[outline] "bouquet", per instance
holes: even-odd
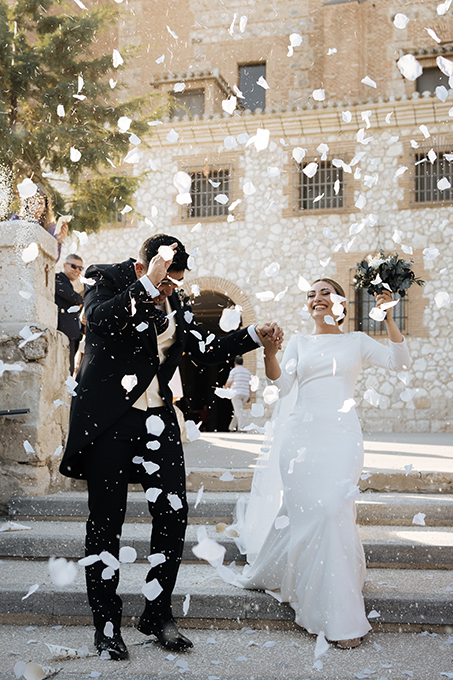
[[[425,281],[416,277],[412,268],[414,264],[412,260],[406,261],[398,257],[398,253],[391,255],[386,255],[381,248],[378,254],[363,260],[356,265],[355,282],[354,290],[364,289],[371,295],[377,293],[381,293],[384,288],[393,293],[398,293],[401,298],[405,296],[408,289],[414,284],[421,286],[425,285]]]

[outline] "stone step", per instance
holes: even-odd
[[[403,470],[369,468],[365,465],[362,472],[372,475],[365,480],[359,480],[360,491],[371,491],[379,493],[388,493],[453,494],[453,473],[449,472],[425,471],[413,471],[408,474]],[[221,491],[250,492],[254,470],[241,468],[199,468],[187,468],[186,486],[189,491],[195,491],[203,485],[207,491],[217,492]],[[219,479],[227,471],[232,474],[233,480],[224,482]]]
[[[451,626],[453,622],[452,574],[445,571],[425,571],[389,569],[377,569],[370,572],[364,590],[367,613],[374,609],[379,615],[372,623],[439,625]],[[40,617],[41,622],[61,621],[67,623],[80,621],[79,617],[89,617],[90,613],[85,590],[84,570],[78,567],[76,580],[68,586],[58,587],[51,583],[46,562],[19,560],[8,560],[1,564],[0,597],[0,622],[8,623],[33,620],[33,616]],[[201,620],[241,621],[278,622],[293,621],[294,611],[286,604],[282,604],[265,592],[240,589],[224,582],[213,567],[205,564],[182,564],[173,597],[174,616],[183,618],[182,602],[190,593],[190,606],[187,616],[201,624]],[[143,607],[143,596],[140,591],[148,569],[146,564],[137,563],[129,565],[121,565],[119,591],[123,596],[125,618],[140,615]],[[39,588],[29,598],[23,599],[33,584],[38,584]]]
[[[421,512],[426,515],[426,526],[453,526],[453,496],[440,494],[378,493],[367,492],[361,495],[356,502],[358,523],[363,524],[400,525],[411,524],[415,514]],[[63,492],[40,497],[22,497],[11,499],[9,503],[9,517],[17,522],[33,518],[48,519],[55,518],[79,521],[86,518],[88,511],[86,492]],[[231,522],[234,515],[234,509],[240,494],[232,492],[204,492],[199,505],[195,508],[197,493],[188,492],[189,512],[189,522],[200,523],[207,519],[212,523],[222,521]],[[149,521],[148,507],[143,492],[129,492],[126,521]]]
[[[89,680],[94,677],[122,680],[174,680],[182,675],[199,680],[218,678],[225,680],[303,680],[357,680],[357,678],[407,680],[409,676],[417,680],[445,680],[451,667],[451,640],[448,632],[436,628],[437,632],[428,632],[433,626],[410,626],[410,633],[388,632],[388,625],[385,632],[375,630],[366,636],[361,646],[349,653],[334,646],[321,658],[322,668],[319,663],[314,667],[316,638],[295,625],[287,622],[265,622],[266,627],[258,628],[259,621],[251,619],[227,622],[228,628],[220,629],[218,620],[203,630],[198,623],[196,631],[192,628],[195,619],[178,619],[182,632],[194,642],[194,648],[187,654],[172,654],[141,634],[133,626],[124,626],[122,632],[131,656],[127,662],[116,663],[100,659],[94,652],[92,625],[55,626],[38,622],[31,632],[28,622],[21,625],[2,624],[2,646],[4,651],[0,680],[13,680],[16,676],[12,669],[19,659],[32,662],[59,670],[56,680]],[[85,645],[93,656],[76,659],[52,658],[45,643],[80,649]],[[14,649],[14,657],[6,651]]]
[[[424,568],[451,569],[453,565],[453,534],[449,528],[440,527],[363,525],[358,527],[369,567],[394,566],[405,569]],[[21,557],[43,559],[52,556],[79,559],[84,555],[84,540],[85,524],[78,522],[55,521],[28,521],[29,530],[0,532],[0,557],[11,558]],[[139,560],[145,560],[149,554],[150,523],[130,523],[124,525],[121,544],[135,547]],[[228,530],[219,533],[212,524],[206,527],[209,536],[226,548],[225,561],[244,560],[232,538],[228,534]],[[187,530],[183,556],[184,560],[197,561],[191,550],[197,542],[197,525],[189,525]]]

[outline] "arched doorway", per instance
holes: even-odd
[[[190,419],[196,422],[203,421],[202,430],[207,431],[227,431],[232,415],[231,400],[218,398],[213,392],[217,386],[223,387],[227,379],[229,372],[233,366],[233,360],[214,366],[202,366],[196,365],[185,355],[180,366],[184,397],[178,404],[183,411],[186,419]],[[197,278],[196,282],[200,289],[200,294],[192,299],[192,309],[196,319],[208,333],[214,333],[218,338],[227,334],[220,329],[219,321],[224,308],[240,304],[243,309],[241,327],[254,322],[254,314],[249,302],[240,289],[226,281],[211,279],[205,280]],[[252,373],[256,372],[256,365],[255,352],[245,354],[244,362]]]

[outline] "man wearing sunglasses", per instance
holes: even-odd
[[[58,308],[58,329],[68,337],[69,341],[70,376],[74,370],[74,359],[81,337],[81,326],[79,318],[79,311],[83,304],[83,297],[74,289],[73,285],[80,276],[83,269],[83,262],[79,255],[71,254],[67,256],[63,265],[63,271],[56,274],[55,281],[55,302]]]
[[[116,660],[128,658],[128,651],[121,636],[122,602],[116,591],[119,579],[119,542],[126,511],[128,482],[142,484],[153,520],[149,561],[151,565],[142,591],[145,596],[144,607],[137,629],[145,635],[155,635],[159,643],[167,649],[182,651],[192,647],[191,641],[180,634],[172,615],[171,598],[182,556],[188,509],[186,495],[183,449],[169,384],[185,352],[196,364],[217,364],[262,346],[260,336],[270,335],[280,345],[283,331],[274,325],[266,324],[240,329],[220,338],[209,335],[195,320],[187,299],[179,288],[188,265],[188,255],[182,243],[172,236],[159,234],[148,239],[141,247],[138,258],[111,265],[93,265],[88,268],[84,303],[87,322],[86,348],[77,377],[76,395],[72,400],[68,441],[59,471],[66,476],[87,479],[89,511],[86,541],[86,583],[95,629],[95,645],[101,657]]]

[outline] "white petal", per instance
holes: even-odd
[[[251,407],[251,411],[252,417],[256,418],[263,417],[264,415],[264,408],[263,404],[253,403]]]
[[[70,160],[73,162],[77,162],[80,160],[81,156],[81,152],[77,149],[75,147],[71,147],[70,150]]]
[[[424,526],[425,526],[425,520],[426,514],[420,512],[420,513],[415,514],[413,518],[412,523],[417,525]]]
[[[330,646],[326,639],[323,631],[321,631],[317,637],[315,649],[315,657],[316,659],[325,654],[329,650]]]
[[[29,597],[39,588],[39,584],[33,584],[29,589],[26,595],[21,598],[23,600],[27,599]]]
[[[359,196],[355,204],[355,207],[359,208],[357,209],[362,209],[366,204],[367,201],[365,195],[363,194],[359,194]]]
[[[384,320],[386,316],[386,312],[377,307],[375,307],[371,309],[369,313],[369,317],[376,321],[380,322]]]
[[[186,428],[186,432],[188,437],[191,442],[195,441],[200,438],[200,432],[198,427],[193,420],[188,420],[185,424]],[[201,421],[200,424],[201,426]]]
[[[124,63],[124,61],[120,53],[117,49],[113,49],[113,68],[117,68]]]
[[[451,184],[449,180],[445,177],[443,177],[437,182],[437,186],[440,191],[443,191],[451,188]]]
[[[430,137],[430,133],[426,125],[423,124],[418,127],[424,136],[425,140],[426,139]]]
[[[351,398],[344,400],[343,406],[339,409],[338,408],[338,412],[343,413],[348,413],[356,404],[355,400]]]
[[[293,149],[292,156],[297,163],[300,163],[305,156],[306,154],[306,149],[304,149],[300,147],[297,147]]]
[[[448,97],[448,91],[446,87],[442,85],[443,86],[437,86],[435,90],[435,93],[438,99],[439,99],[443,102],[445,102]]]
[[[436,62],[438,67],[446,76],[450,78],[453,74],[453,61],[452,61],[441,56],[437,57]]]
[[[161,467],[159,465],[151,461],[142,461],[142,464],[147,474],[151,475],[158,471]],[[156,450],[161,447],[159,442],[149,442],[147,443],[155,444],[159,444],[159,446],[152,449]],[[147,448],[153,448],[148,446],[147,446]]]
[[[156,599],[160,594],[164,590],[157,579],[153,579],[153,580],[143,585],[141,591],[148,601],[152,601]]]
[[[119,557],[119,561],[122,563],[134,563],[137,558],[137,552],[134,547],[128,546],[124,546],[120,548]]]
[[[165,428],[165,424],[161,417],[157,415],[152,415],[147,418],[146,423],[147,432],[155,436],[160,436]]]
[[[243,187],[243,191],[246,196],[249,196],[255,193],[256,192],[256,188],[254,186],[252,182],[246,182]]]
[[[223,482],[230,482],[234,480],[234,476],[228,471],[226,471],[220,476],[219,480]]]
[[[349,111],[343,111],[342,114],[342,118],[343,122],[348,123],[350,123],[352,119],[352,113]]]
[[[183,615],[186,616],[189,610],[190,604],[190,594],[187,594],[184,600],[183,605]]]
[[[269,89],[269,86],[267,82],[263,76],[260,76],[260,77],[256,83],[265,89]]]
[[[122,387],[125,389],[126,393],[128,393],[137,385],[138,381],[137,377],[134,373],[133,375],[126,375],[122,378],[121,383]]]
[[[179,133],[178,133],[172,128],[166,137],[166,140],[171,143],[175,143],[178,139],[179,137]]]
[[[326,97],[325,95],[325,91],[322,89],[318,89],[314,90],[312,95],[314,100],[317,101],[324,101]]]
[[[271,291],[263,291],[265,292],[256,293],[256,296],[260,301],[265,302],[269,301],[274,299],[274,293]]]
[[[269,405],[277,401],[279,397],[279,390],[277,386],[273,385],[267,385],[263,391],[263,399],[266,404]]]
[[[405,14],[401,13],[397,13],[394,18],[393,22],[396,28],[401,29],[401,30],[405,29],[409,21],[409,19]]]
[[[168,493],[167,497],[171,506],[173,510],[177,511],[183,507],[183,504],[181,500],[177,494]]]
[[[222,109],[226,112],[230,114],[234,114],[233,113],[236,108],[237,104],[237,99],[236,97],[232,95],[229,99],[225,100],[222,101]]]
[[[371,79],[371,78],[367,76],[361,80],[361,84],[362,83],[371,87],[376,88],[377,88],[376,82]]]
[[[148,502],[153,503],[157,500],[158,496],[161,494],[162,490],[157,488],[151,487],[149,488],[148,488],[145,494],[145,496]]]
[[[303,168],[303,172],[307,177],[312,178],[316,173],[318,169],[318,165],[316,162],[312,162]]]
[[[289,517],[285,515],[281,515],[276,518],[274,523],[275,529],[279,530],[288,527],[290,522]]]
[[[379,406],[380,396],[374,389],[375,388],[371,388],[367,390],[366,390],[364,394],[364,399],[373,406],[377,407]]]
[[[303,292],[307,292],[311,289],[311,285],[309,283],[303,276],[299,276],[298,285],[299,289]]]
[[[155,63],[159,64],[163,63],[165,59],[165,55],[163,53],[160,57],[155,60]]]
[[[377,611],[373,609],[368,615],[367,618],[370,619],[379,618],[381,615]]]
[[[244,15],[240,17],[239,28],[240,28],[240,32],[243,33],[245,30],[247,23],[248,19],[247,16]]]
[[[65,110],[63,105],[59,104],[57,107],[57,115],[60,117],[64,117],[65,115]]]
[[[151,555],[147,558],[150,563],[152,568],[159,565],[160,564],[164,563],[166,560],[165,554],[161,553],[156,553]]]
[[[168,25],[166,26],[167,30],[173,38],[178,39],[178,36]]]
[[[451,298],[448,292],[444,291],[440,291],[435,294],[434,299],[436,305],[438,309],[449,306],[450,302],[451,302]]]
[[[223,331],[228,332],[232,330],[236,330],[239,326],[241,321],[241,313],[242,309],[238,304],[233,308],[227,308],[223,309],[219,324],[220,327]]]
[[[414,81],[422,74],[423,70],[421,65],[414,56],[410,54],[406,54],[398,60],[397,65],[401,73],[406,79],[410,81]]]
[[[73,582],[77,576],[77,567],[75,563],[67,561],[64,557],[56,559],[51,557],[48,564],[49,573],[53,582],[58,586],[63,587]]]
[[[225,138],[223,143],[226,149],[230,150],[233,149],[238,146],[236,139],[236,137],[232,135],[230,135]]]

